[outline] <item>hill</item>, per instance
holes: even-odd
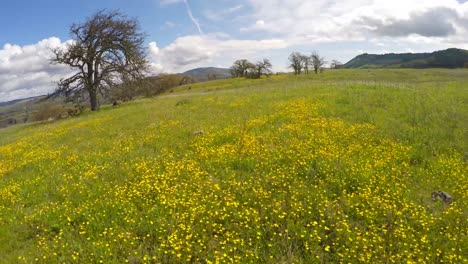
[[[202,82],[213,80],[230,78],[231,74],[229,69],[212,67],[207,67],[203,68],[198,68],[187,71],[181,74],[163,74],[156,76],[149,76],[139,83],[133,84],[131,87],[127,86],[117,86],[112,88],[110,94],[110,98],[100,98],[100,104],[109,104],[116,100],[122,100],[124,101],[138,97],[144,97],[153,96],[176,87],[187,83]],[[38,97],[23,98],[0,103],[0,129],[13,125],[25,123],[30,121],[30,115],[35,112],[41,107],[46,104],[62,105],[65,106],[64,100],[54,100],[42,101],[46,96],[36,96]]]
[[[0,103],[0,128],[4,128],[13,125],[22,123],[26,123],[30,119],[30,115],[41,105],[41,100],[46,96],[35,96],[37,97],[24,98]]]
[[[231,78],[232,76],[229,69],[223,68],[209,67],[206,67],[202,68],[198,68],[187,71],[181,74],[186,75],[192,77],[195,81],[200,82],[217,79],[222,79]]]
[[[33,96],[35,97],[31,97],[18,99],[13,100],[4,102],[0,102],[0,107],[2,107],[12,105],[19,103],[23,101],[27,101],[40,98],[42,98],[45,96]]]
[[[380,55],[374,54],[362,54],[352,59],[343,66],[345,68],[463,68],[468,62],[468,50],[452,48],[446,50],[431,52],[433,53],[402,53],[400,54],[392,53]]]
[[[38,97],[24,98],[0,103],[0,129],[18,124],[22,124],[33,121],[38,121],[37,118],[43,118],[48,119],[47,116],[54,119],[60,118],[60,116],[68,117],[68,114],[64,114],[69,110],[77,111],[76,104],[67,102],[64,97],[60,97],[46,100],[46,96],[36,96]],[[195,82],[194,78],[181,74],[162,74],[157,76],[149,76],[138,82],[133,83],[129,85],[118,85],[111,88],[107,97],[103,97],[99,96],[99,105],[111,104],[116,101],[126,101],[141,97],[149,97],[157,95],[175,87],[185,84]],[[80,111],[86,108],[88,104],[86,100],[80,103],[83,107]],[[206,71],[209,72],[217,72],[215,71]]]
[[[260,79],[235,78],[178,86],[157,97],[126,102],[117,106],[104,106],[97,112],[88,111],[77,117],[56,121],[15,126],[0,130],[0,263],[354,263],[468,263],[468,211],[467,122],[468,115],[466,85],[468,78],[465,69],[390,69],[352,70],[328,70],[321,74],[302,75],[282,74]],[[456,200],[452,203],[431,200],[431,193],[439,190],[449,192]]]

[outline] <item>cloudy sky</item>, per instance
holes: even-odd
[[[468,0],[238,0],[86,0],[74,1],[52,0],[15,0],[2,2],[0,10],[0,96],[0,102],[14,99],[46,94],[54,89],[54,82],[70,73],[66,67],[49,64],[50,48],[63,46],[70,39],[69,28],[72,23],[81,22],[100,9],[119,10],[131,17],[136,17],[147,35],[148,58],[152,65],[152,72],[182,72],[193,68],[210,66],[229,67],[235,59],[246,58],[253,61],[268,57],[272,62],[276,71],[287,70],[287,57],[293,51],[308,53],[314,50],[329,60],[336,59],[344,63],[361,53],[418,52],[428,52],[454,47],[468,49]]]

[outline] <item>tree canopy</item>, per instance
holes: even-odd
[[[233,77],[247,77],[247,75],[248,71],[254,68],[255,66],[250,62],[246,59],[242,59],[234,62],[230,69]]]
[[[288,58],[289,62],[289,67],[293,69],[295,75],[299,75],[304,71],[307,75],[309,72],[311,65],[314,69],[314,71],[317,75],[318,71],[318,70],[322,70],[323,65],[327,64],[325,60],[322,56],[321,58],[318,53],[314,51],[310,56],[305,55],[299,52],[292,52]]]
[[[295,74],[296,75],[300,75],[304,67],[304,63],[303,59],[304,57],[301,53],[297,52],[292,52],[288,58],[289,60],[289,67],[293,69]]]
[[[264,58],[262,61],[258,61],[254,66],[255,72],[255,78],[260,78],[262,74],[267,75],[271,74],[272,70],[271,72],[272,65],[270,61],[268,59]]]
[[[264,59],[255,63],[255,64],[245,59],[238,60],[234,62],[230,69],[232,77],[243,77],[256,79],[261,77],[263,75],[269,76],[272,72],[272,64],[268,59],[264,58]]]
[[[110,86],[142,78],[147,68],[146,56],[144,46],[145,34],[140,32],[140,27],[137,20],[128,18],[118,11],[107,12],[99,11],[83,23],[72,25],[70,29],[72,40],[66,47],[53,50],[55,56],[51,59],[52,63],[67,65],[75,71],[72,76],[59,80],[57,88],[51,96],[63,95],[70,99],[88,99],[92,110],[99,109],[97,93],[105,95]]]
[[[323,65],[325,65],[326,62],[324,58],[319,55],[315,50],[313,53],[312,51],[311,57],[310,55],[311,60],[314,70],[315,74],[317,74],[319,69],[321,69]]]

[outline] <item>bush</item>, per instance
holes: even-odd
[[[119,101],[127,102],[128,101],[133,100],[134,97],[138,96],[138,89],[142,86],[141,81],[132,81],[134,82],[129,82],[118,85],[112,88],[110,92],[110,98],[112,102]]]
[[[150,97],[163,93],[170,90],[170,89],[178,86],[188,84],[196,82],[192,77],[179,74],[160,74],[159,76],[155,76],[147,77],[141,80],[123,83],[119,85],[112,87],[110,91],[110,96],[111,102],[121,101],[126,102],[134,99],[134,98],[139,96]]]
[[[165,92],[175,87],[186,84],[192,83],[195,81],[191,77],[178,74],[162,74],[160,75],[146,78],[143,84],[140,89],[141,89],[141,94],[147,97],[154,96]]]
[[[176,106],[184,105],[192,103],[191,102],[191,100],[187,99],[181,99],[183,100],[179,100],[176,104]]]
[[[63,106],[50,104],[42,104],[37,110],[37,111],[33,113],[32,118],[33,121],[43,121],[50,120],[50,121],[58,119],[66,113],[68,115],[67,111],[66,110]]]

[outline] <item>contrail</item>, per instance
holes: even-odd
[[[184,4],[185,3],[187,10],[188,14],[190,18],[197,28],[200,34],[202,35],[204,34],[201,28],[199,23],[195,17],[193,15],[190,7],[187,0],[183,0]]]

